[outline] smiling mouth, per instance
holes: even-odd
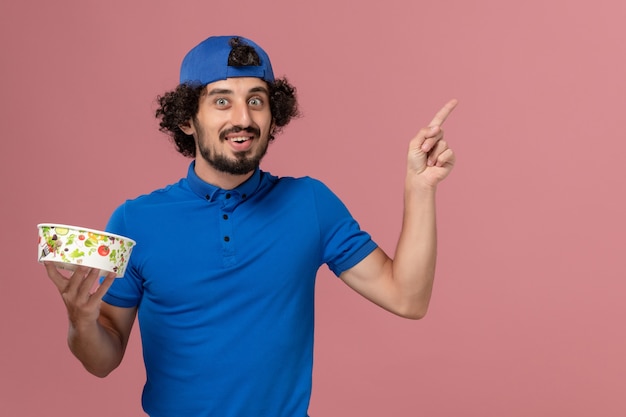
[[[228,140],[235,143],[242,143],[260,136],[260,129],[253,126],[249,126],[244,128],[236,126],[220,133],[220,139],[224,140]]]
[[[235,143],[243,143],[247,141],[253,139],[250,137],[232,137],[234,138],[230,138],[229,140]]]

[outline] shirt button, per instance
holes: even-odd
[[[225,242],[229,242],[230,240],[229,236],[224,236],[224,240]]]
[[[228,192],[225,196],[226,199],[230,199],[231,198],[231,194],[229,193]]]
[[[247,198],[247,196],[248,195],[244,194],[242,196],[243,199]]]
[[[206,196],[205,194],[205,199],[208,200],[210,200],[210,196],[208,193]]]
[[[224,220],[228,220],[228,218],[229,218],[227,214],[224,214],[223,217]]]

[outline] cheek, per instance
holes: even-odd
[[[197,117],[195,129],[197,133],[200,137],[205,136],[210,136],[214,135],[224,129],[228,123],[228,118],[225,112],[217,112],[205,111],[198,114]]]
[[[219,134],[225,127],[216,126],[215,124],[205,124],[201,127],[196,128],[197,134],[197,138],[205,142],[213,139],[214,138],[219,138]]]
[[[268,114],[258,118],[256,122],[257,126],[265,133],[270,133],[273,129],[273,121],[271,117],[271,113],[270,115],[268,111]]]

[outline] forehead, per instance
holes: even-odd
[[[254,77],[234,77],[220,80],[207,84],[206,89],[207,94],[211,94],[212,92],[216,92],[232,94],[247,94],[251,92],[263,92],[268,93],[268,85],[264,80]]]

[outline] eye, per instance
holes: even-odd
[[[228,105],[228,100],[225,98],[219,98],[215,100],[216,105],[223,107]]]
[[[255,98],[251,98],[248,103],[252,106],[257,106],[257,107],[262,105],[263,104],[263,100],[262,99],[258,97],[253,97]]]

